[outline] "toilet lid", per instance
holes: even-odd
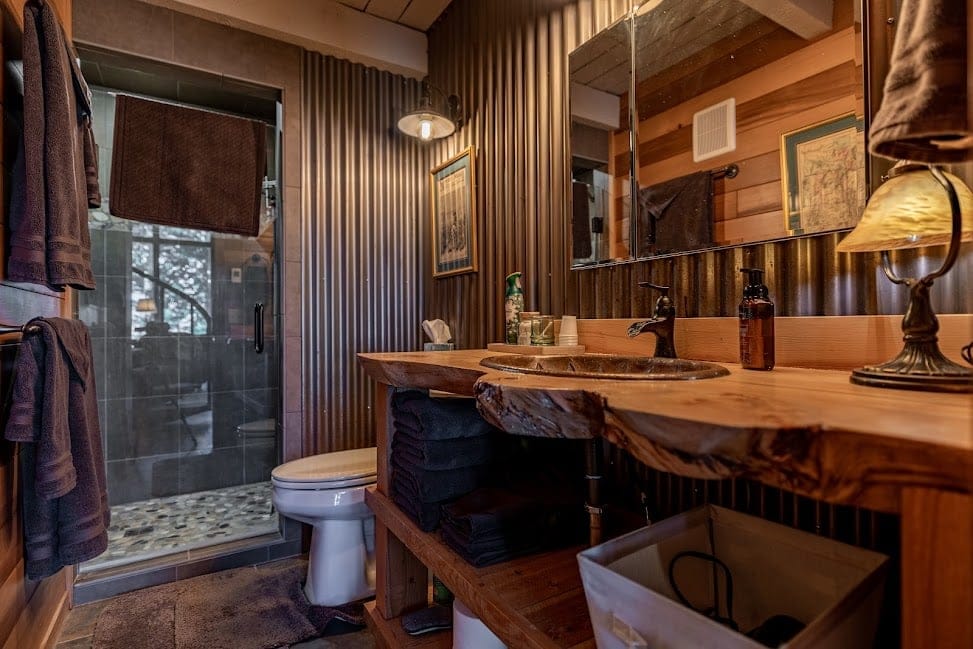
[[[377,455],[375,446],[369,448],[350,450],[317,455],[303,458],[280,465],[272,471],[272,479],[276,482],[300,484],[338,482],[347,484],[351,481],[361,484],[369,480],[374,481],[377,471]]]

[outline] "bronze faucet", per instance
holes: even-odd
[[[634,323],[628,328],[628,336],[633,338],[648,331],[656,335],[655,357],[672,358],[677,358],[674,342],[674,328],[676,309],[669,295],[669,286],[656,285],[649,282],[638,282],[639,287],[651,287],[663,293],[656,302],[654,313],[651,319]]]

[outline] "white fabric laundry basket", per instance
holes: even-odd
[[[598,649],[677,649],[711,647],[723,649],[761,649],[765,646],[743,635],[775,615],[788,615],[807,625],[783,646],[789,649],[866,649],[872,646],[882,602],[887,560],[886,556],[719,507],[708,505],[645,527],[579,553],[578,560]],[[733,585],[733,618],[741,632],[681,604],[669,583],[669,565],[674,555],[687,550],[714,555],[730,569]],[[680,558],[673,574],[677,587],[697,609],[711,607],[718,596],[722,616],[726,612],[726,580],[712,562]]]

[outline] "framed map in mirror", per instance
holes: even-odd
[[[864,166],[864,135],[863,120],[850,114],[839,118],[812,125],[783,135],[781,145],[782,191],[786,230],[795,235],[854,227],[864,210],[866,195]]]

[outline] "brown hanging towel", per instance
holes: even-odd
[[[62,568],[94,558],[106,550],[108,542],[107,530],[110,524],[110,510],[107,497],[105,464],[89,331],[82,321],[59,318],[39,318],[31,321],[40,331],[24,337],[17,360],[9,416],[4,429],[5,440],[20,443],[20,463],[26,576],[35,581],[53,574]]]
[[[713,213],[713,180],[711,171],[702,171],[679,177],[639,190],[638,198],[639,238],[637,255],[664,254],[706,248],[713,245],[714,218]]]
[[[967,3],[957,0],[910,0],[902,3],[889,70],[885,82],[882,103],[870,127],[869,144],[871,153],[889,158],[928,162],[960,162],[973,159],[973,124],[968,122],[967,73]]]
[[[96,151],[90,124],[91,109],[89,91],[76,60],[76,55],[49,3],[32,0],[24,4],[23,64],[24,70],[23,136],[13,172],[10,213],[10,237],[7,280],[46,285],[57,291],[69,286],[80,289],[94,289],[95,285],[90,262],[90,240],[87,222],[87,208],[99,206]]]
[[[262,183],[266,167],[266,126],[258,121],[118,94],[116,98],[109,204],[110,213],[127,219],[170,226],[203,229],[217,232],[253,236],[258,235]]]

